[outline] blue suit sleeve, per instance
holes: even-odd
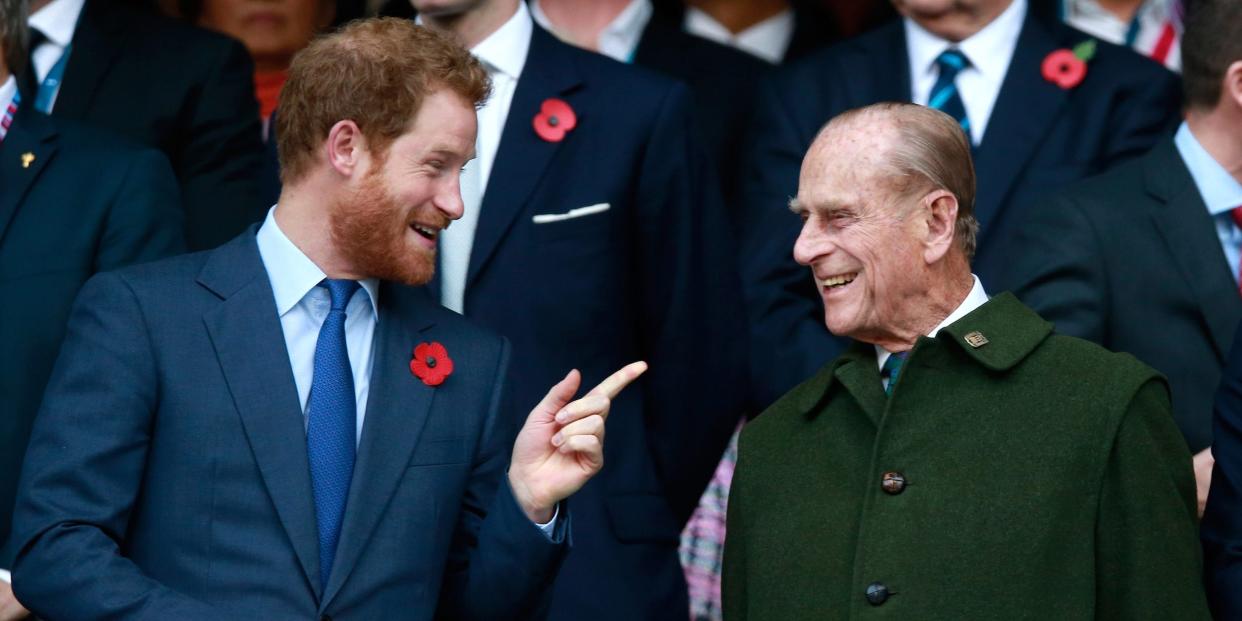
[[[460,621],[483,621],[508,618],[524,618],[545,607],[551,595],[550,586],[567,551],[571,515],[562,502],[551,536],[530,520],[519,506],[510,489],[506,472],[514,436],[512,426],[502,418],[505,385],[511,346],[505,341],[497,366],[493,396],[481,445],[462,503],[445,574],[437,612],[437,619]]]
[[[1218,619],[1242,618],[1242,330],[1238,330],[1216,397],[1213,416],[1213,453],[1215,461],[1207,503],[1200,530],[1204,554],[1205,582],[1213,616]]]
[[[151,579],[121,553],[131,510],[140,490],[158,396],[158,382],[153,352],[136,296],[121,276],[110,273],[94,277],[83,287],[70,318],[67,335],[36,421],[20,481],[12,536],[18,552],[13,570],[15,595],[40,618],[83,621],[122,619],[220,619],[220,613]]]

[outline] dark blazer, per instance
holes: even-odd
[[[1210,491],[1200,527],[1204,555],[1205,581],[1209,603],[1215,619],[1234,619],[1242,617],[1242,540],[1242,432],[1242,331],[1237,329],[1215,398],[1212,423],[1213,435],[1212,449],[1215,461]]]
[[[717,164],[716,172],[729,213],[729,223],[736,224],[740,217],[740,184],[744,134],[753,113],[756,88],[760,78],[769,67],[766,63],[743,52],[684,32],[679,23],[656,13],[644,29],[633,59],[634,64],[651,69],[679,80],[691,88],[694,120],[707,152]]]
[[[789,45],[781,62],[786,63],[796,60],[840,40],[841,36],[839,29],[830,15],[813,0],[791,0],[790,4],[794,14],[794,28]],[[686,9],[684,0],[654,0],[656,16],[680,28],[684,22]],[[877,7],[869,12],[871,21],[884,18],[893,12],[887,3],[877,2]]]
[[[182,252],[184,245],[176,182],[165,158],[156,150],[132,146],[116,136],[69,121],[54,120],[23,106],[0,147],[0,301],[0,392],[0,526],[0,543],[8,538],[19,470],[35,414],[62,339],[71,304],[82,284],[94,273]],[[10,567],[12,551],[0,554],[0,567]],[[22,165],[24,155],[30,166]]]
[[[523,74],[519,78],[482,204],[469,265],[465,296],[465,315],[511,339],[514,349],[512,417],[518,417],[570,368],[580,368],[589,387],[629,361],[646,359],[651,369],[612,405],[604,469],[574,497],[576,520],[574,546],[556,583],[552,619],[684,620],[688,604],[685,581],[677,557],[679,535],[708,481],[741,415],[745,396],[743,322],[737,290],[733,244],[708,163],[688,130],[692,113],[687,89],[665,77],[566,45],[536,26]],[[544,142],[533,130],[532,121],[547,98],[561,98],[577,112],[577,126],[560,142]],[[560,214],[604,202],[610,207],[601,213],[543,224],[533,222],[535,214]]]
[[[748,210],[742,229],[742,276],[753,327],[755,381],[761,401],[767,404],[838,354],[845,345],[823,329],[822,304],[808,269],[795,264],[791,251],[801,224],[785,205],[797,191],[801,160],[820,128],[839,112],[878,102],[910,100],[908,57],[903,25],[901,20],[812,56],[778,73],[762,90],[749,145],[750,163],[743,181],[744,203]],[[1179,91],[1176,77],[1157,64],[1124,48],[1101,42],[1082,83],[1066,91],[1042,78],[1041,63],[1050,52],[1088,40],[1090,36],[1028,13],[982,141],[974,154],[977,177],[975,212],[981,225],[973,268],[989,291],[1000,292],[1011,286],[1000,274],[1011,254],[1008,240],[1040,196],[1146,150],[1163,137],[1178,118]]]
[[[1174,415],[1191,449],[1196,452],[1212,444],[1211,402],[1238,323],[1242,318],[1242,300],[1220,244],[1213,220],[1172,140],[1166,140],[1144,157],[1079,184],[1035,212],[1014,238],[1009,280],[1016,294],[1056,327],[1059,332],[1092,340],[1111,350],[1130,353],[1169,377]]]
[[[541,600],[563,554],[570,517],[558,522],[555,544],[523,515],[504,480],[512,436],[499,420],[500,386],[508,368],[509,348],[503,340],[426,301],[423,293],[385,282],[380,286],[371,390],[334,567],[327,587],[320,591],[316,526],[303,419],[269,279],[251,230],[219,249],[95,276],[82,290],[31,439],[14,518],[14,537],[20,551],[13,571],[17,598],[45,619],[473,619],[520,619]],[[454,356],[454,374],[438,388],[427,386],[409,372],[410,350],[422,341],[439,341]]]
[[[883,390],[873,345],[859,343],[769,408],[743,430],[729,502],[723,579],[724,617],[727,621],[901,619],[937,621],[1088,619],[1177,621],[1208,620],[1197,540],[1195,487],[1189,454],[1169,414],[1168,390],[1160,375],[1128,355],[1111,353],[1081,340],[1052,334],[1052,327],[1008,294],[1001,294],[930,338],[919,338],[888,397]],[[981,332],[989,341],[976,348],[965,337]]]
[[[261,218],[268,206],[260,201],[261,131],[253,84],[253,66],[245,49],[236,41],[175,20],[158,16],[113,0],[86,0],[72,43],[72,51],[52,113],[56,117],[82,120],[114,131],[140,143],[165,152],[180,183],[188,245],[193,250],[211,248],[230,239]]]

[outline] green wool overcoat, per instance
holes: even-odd
[[[1203,589],[1191,455],[1171,416],[1166,382],[1129,355],[1111,353],[1083,340],[1052,334],[1052,327],[1009,294],[1002,294],[913,348],[889,398],[883,391],[873,345],[857,345],[771,406],[743,430],[728,508],[723,591],[725,621],[780,621],[853,619],[1055,621],[1096,619],[1209,620]]]

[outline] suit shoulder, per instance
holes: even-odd
[[[581,49],[555,39],[550,34],[540,33],[553,39],[556,53],[562,55],[576,67],[584,82],[594,88],[602,89],[611,95],[623,92],[627,100],[652,94],[659,94],[661,98],[671,91],[684,90],[685,86],[681,81],[644,67],[623,63],[601,54]]]
[[[139,294],[149,292],[165,295],[179,287],[193,285],[214,250],[206,250],[198,252],[180,255],[149,262],[132,265],[98,274],[91,279],[124,284]]]
[[[1152,152],[1123,162],[1099,174],[1074,182],[1056,195],[1055,204],[1062,206],[1071,202],[1088,217],[1094,219],[1116,215],[1127,218],[1134,218],[1134,204],[1148,201],[1145,180],[1153,159],[1162,156],[1155,151],[1164,149],[1166,145],[1159,145]]]
[[[900,20],[894,20],[859,35],[813,51],[779,68],[770,74],[773,81],[783,84],[801,84],[827,82],[846,78],[839,71],[841,67],[867,57],[877,50],[890,50],[895,42],[903,40]]]
[[[1055,368],[1059,376],[1076,378],[1075,381],[1087,383],[1102,394],[1117,392],[1119,397],[1125,398],[1149,381],[1165,381],[1162,375],[1130,354],[1111,351],[1095,343],[1076,337],[1053,333],[1041,345],[1039,363]]]

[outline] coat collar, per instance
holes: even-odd
[[[920,337],[912,355],[917,357],[919,349],[937,343],[959,348],[971,361],[992,372],[1006,372],[1014,368],[1039,347],[1052,333],[1053,326],[1007,292],[994,297],[982,306],[941,330],[935,339]],[[885,406],[885,395],[881,387],[874,346],[855,342],[842,355],[819,371],[813,378],[793,390],[786,398],[801,412],[814,418],[822,409],[821,405],[836,385],[840,385],[851,394],[861,407],[876,419]],[[977,347],[971,344],[978,332],[988,341]]]
[[[0,241],[3,237],[19,206],[32,186],[55,156],[58,150],[58,135],[53,122],[49,117],[34,111],[28,106],[21,106],[4,140],[0,145],[0,221]]]

